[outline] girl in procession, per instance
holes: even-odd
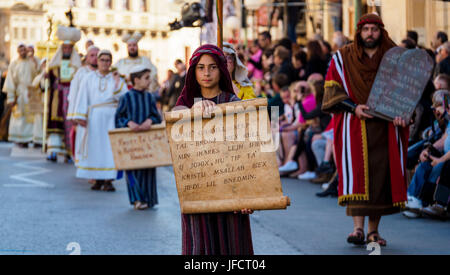
[[[116,128],[123,128],[127,127],[136,132],[141,131],[146,131],[150,129],[152,125],[161,123],[161,119],[156,106],[156,101],[151,93],[147,91],[151,81],[150,70],[142,64],[133,68],[130,73],[130,79],[134,87],[121,97],[115,116],[115,124]],[[131,170],[126,171],[126,178],[130,203],[133,205],[136,210],[143,210],[153,206],[158,203],[156,184],[156,168],[149,169]]]
[[[249,214],[254,212],[249,209],[242,209],[241,212],[227,213],[182,214],[182,255],[253,255],[253,250]],[[230,75],[228,71],[226,57],[221,49],[213,45],[203,45],[194,52],[190,60],[190,66],[187,73],[185,85],[177,102],[176,106],[184,106],[188,108],[201,108],[204,114],[207,115],[214,109],[214,105],[234,101],[240,101],[234,92]],[[202,100],[194,103],[194,98],[201,98]]]

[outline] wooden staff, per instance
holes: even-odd
[[[217,43],[218,47],[223,48],[223,0],[217,0],[216,4],[217,14],[218,23],[217,26],[218,27],[217,32]]]
[[[49,72],[49,67],[50,57],[49,53],[50,49],[50,41],[52,30],[52,19],[50,16],[48,19],[49,23],[48,34],[48,40],[46,44],[46,55],[47,59],[45,71],[45,82],[44,103],[43,124],[43,134],[42,149],[44,154],[46,151],[47,144],[46,142],[47,138],[48,118],[48,100],[49,78],[47,77]]]

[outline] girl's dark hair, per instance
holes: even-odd
[[[301,62],[303,66],[305,66],[307,61],[307,55],[303,50],[299,50],[294,56],[294,57],[296,60]]]
[[[140,72],[130,74],[130,79],[132,83],[132,85],[135,85],[135,79],[137,78],[141,78],[145,73],[150,72],[150,69],[146,69]]]
[[[320,59],[323,59],[323,54],[321,46],[319,42],[314,40],[313,41],[309,41],[307,44],[307,59],[308,61]]]
[[[267,49],[269,50],[265,50],[263,53],[263,54],[266,58],[270,58],[273,54],[275,52],[271,49]]]

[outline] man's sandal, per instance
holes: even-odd
[[[365,243],[364,236],[364,232],[362,228],[356,228],[356,230],[349,235],[347,239],[347,242],[350,243],[357,245],[364,245]]]
[[[369,233],[366,238],[367,241],[365,242],[368,244],[372,242],[376,242],[377,243],[381,246],[385,247],[387,243],[386,240],[380,237],[378,231],[373,231]]]

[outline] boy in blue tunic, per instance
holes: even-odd
[[[127,127],[134,131],[146,131],[150,129],[152,125],[161,123],[161,118],[156,107],[156,101],[153,96],[147,90],[151,82],[150,75],[150,69],[143,66],[137,66],[131,70],[130,77],[133,88],[120,98],[119,104],[115,116],[115,124],[116,128],[123,128]],[[156,168],[149,169],[131,170],[126,171],[126,178],[130,202],[136,210],[143,210],[153,206],[158,203],[156,181]]]

